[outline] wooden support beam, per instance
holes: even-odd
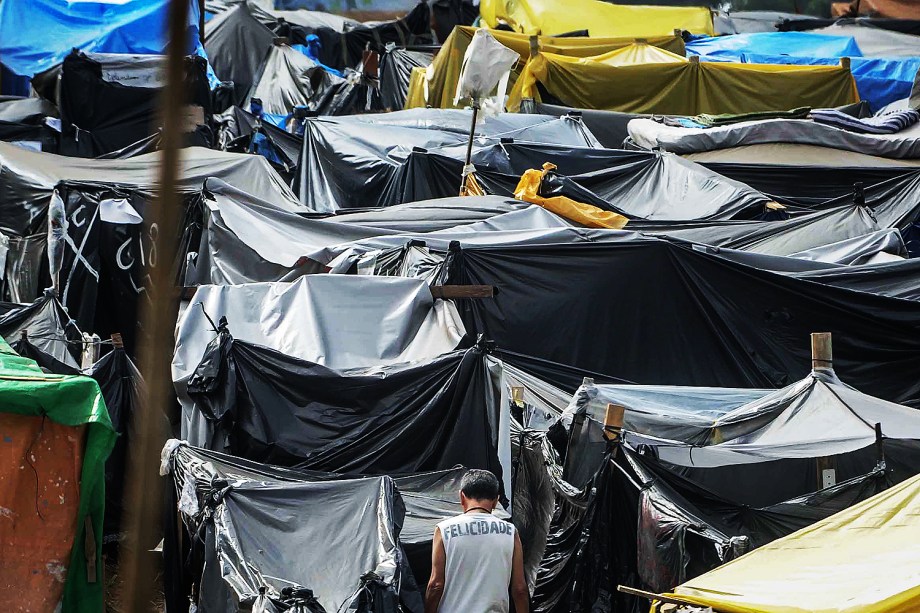
[[[606,407],[604,422],[604,437],[608,440],[619,440],[622,431],[625,415],[625,406],[609,403]]]
[[[430,289],[432,296],[437,299],[477,299],[490,298],[494,297],[497,292],[494,286],[486,285],[441,285],[439,286],[431,286]]]

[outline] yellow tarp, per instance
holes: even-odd
[[[676,588],[673,596],[729,613],[904,613],[920,611],[920,476],[916,476],[859,504],[786,537],[773,542]]]
[[[686,57],[667,51],[645,43],[637,42],[622,48],[614,50],[604,54],[581,59],[580,63],[600,63],[610,66],[625,66],[641,64],[670,63],[685,63],[689,61]]]
[[[461,26],[454,29],[434,59],[430,69],[432,78],[428,83],[428,96],[424,92],[425,81],[424,77],[425,69],[414,69],[405,108],[410,108],[430,106],[436,108],[454,108],[453,101],[464,55],[477,28]],[[630,46],[635,42],[635,38],[618,38],[560,37],[540,36],[538,40],[540,48],[547,52],[563,56],[580,57],[600,56]],[[530,55],[530,36],[523,34],[497,30],[489,32],[497,41],[521,55],[521,60],[512,72],[509,84],[513,86]],[[685,53],[684,41],[678,36],[669,35],[647,38],[648,45],[662,49],[682,57]],[[465,106],[468,102],[462,101],[459,107]]]
[[[511,92],[508,103],[509,110],[518,111],[522,98],[542,99],[537,85],[538,81],[550,96],[571,107],[637,113],[688,115],[709,114],[735,114],[783,110],[799,107],[825,108],[853,103],[859,100],[855,82],[848,68],[840,66],[763,65],[713,62],[655,63],[616,66],[605,63],[544,52],[531,57]]]
[[[606,211],[592,205],[576,201],[564,196],[546,198],[539,195],[539,189],[543,178],[547,172],[553,170],[557,167],[550,163],[545,163],[542,170],[531,169],[524,173],[515,189],[514,195],[517,199],[538,205],[556,214],[586,227],[595,228],[620,229],[624,227],[628,221],[626,217],[610,211]]]
[[[596,0],[481,0],[480,11],[484,23],[493,29],[503,22],[510,26],[513,30],[527,34],[557,35],[580,30],[587,30],[590,36],[601,37],[621,36],[628,37],[647,37],[673,34],[675,29],[686,30],[696,34],[714,35],[711,11],[706,7],[687,7],[618,5]]]

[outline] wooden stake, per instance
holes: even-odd
[[[832,336],[830,332],[811,333],[812,367],[813,370],[833,370],[832,340]]]
[[[604,422],[604,435],[606,439],[611,440],[618,439],[622,431],[625,415],[625,407],[616,404],[608,403],[606,407]]]

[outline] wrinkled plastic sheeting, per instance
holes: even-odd
[[[656,500],[647,490],[640,493],[639,522],[637,531],[638,563],[639,572],[644,584],[657,592],[666,591],[686,580],[686,570],[688,562],[685,540],[688,525],[669,514],[666,505],[663,509],[660,501]]]
[[[503,98],[511,68],[515,66],[520,59],[520,55],[499,42],[485,29],[478,29],[474,35],[465,53],[455,96],[454,105],[462,98],[470,98],[478,102],[498,87],[498,97]]]
[[[59,301],[50,292],[46,292],[43,296],[31,303],[11,310],[0,316],[0,335],[9,343],[19,341],[24,331],[33,345],[43,352],[72,368],[80,368],[76,358],[80,355],[82,334]]]
[[[221,576],[241,601],[258,596],[260,588],[265,587],[272,596],[280,599],[284,587],[306,587],[312,590],[327,611],[337,611],[354,606],[363,575],[371,571],[391,586],[396,582],[399,563],[398,526],[402,523],[404,510],[393,480],[386,476],[349,480],[286,485],[282,488],[249,482],[234,485],[225,495],[213,515],[216,551],[222,569]],[[215,588],[202,580],[201,594]],[[272,555],[264,554],[271,544]]]
[[[264,283],[235,286],[201,286],[179,321],[176,349],[172,364],[173,379],[186,413],[193,406],[184,393],[186,382],[198,365],[215,333],[210,322],[226,316],[235,339],[265,346],[288,355],[334,368],[380,365],[430,358],[454,350],[466,334],[455,306],[451,301],[434,300],[425,281],[390,277],[311,275],[290,283]],[[183,438],[189,438],[188,423],[183,420]]]
[[[339,209],[389,206],[402,203],[391,201],[388,186],[397,178],[401,164],[411,153],[413,148],[434,149],[452,146],[451,154],[462,160],[468,138],[472,111],[432,109],[412,109],[390,113],[362,116],[312,118],[305,123],[304,148],[300,166],[300,199],[310,210],[330,213]],[[572,118],[552,118],[547,116],[504,113],[484,120],[476,129],[477,143],[493,144],[502,138],[585,147],[598,147],[599,143],[580,121]]]

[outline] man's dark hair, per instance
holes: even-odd
[[[496,476],[491,472],[487,470],[477,469],[470,469],[464,475],[461,480],[460,487],[461,492],[469,499],[480,500],[494,500],[498,498],[500,490],[500,485]]]

